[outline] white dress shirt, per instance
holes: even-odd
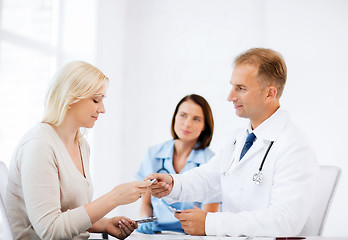
[[[173,175],[174,185],[172,192],[166,198],[170,201],[208,201],[213,198],[222,200],[222,212],[208,213],[206,218],[205,229],[207,235],[230,236],[293,236],[299,234],[308,219],[314,197],[314,190],[318,168],[315,156],[303,132],[292,122],[288,113],[281,108],[266,120],[253,131],[256,136],[254,144],[239,162],[239,157],[248,133],[247,129],[238,130],[233,133],[231,138],[221,152],[214,156],[210,162],[198,168],[189,171],[181,175]],[[253,176],[258,170],[271,141],[275,141],[264,163],[262,171],[264,180],[259,184],[254,184]]]

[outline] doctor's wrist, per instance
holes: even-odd
[[[174,185],[174,179],[172,175],[170,173],[169,175],[171,179],[169,184],[172,188]]]

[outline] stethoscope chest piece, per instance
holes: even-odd
[[[254,183],[258,185],[259,184],[263,181],[263,178],[262,169],[267,156],[274,142],[275,141],[271,141],[271,142],[265,154],[261,164],[259,168],[259,172],[255,174],[254,174],[252,179],[254,182]]]
[[[259,172],[253,175],[253,180],[255,183],[256,184],[260,184],[261,183],[263,179],[263,175],[261,171],[259,171]]]

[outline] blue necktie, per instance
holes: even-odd
[[[242,158],[250,148],[253,144],[254,141],[256,137],[254,133],[250,133],[247,138],[245,144],[243,148],[240,156],[240,161]]]

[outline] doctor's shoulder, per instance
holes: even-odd
[[[274,143],[277,157],[282,163],[282,159],[286,162],[289,157],[294,164],[303,164],[306,162],[313,164],[316,164],[316,156],[308,137],[306,133],[300,128],[296,125],[294,123],[290,122],[282,132]]]
[[[285,145],[288,147],[299,147],[297,146],[311,148],[311,144],[307,135],[302,129],[292,122],[289,122],[283,130],[278,137],[276,141],[277,141],[283,145]]]

